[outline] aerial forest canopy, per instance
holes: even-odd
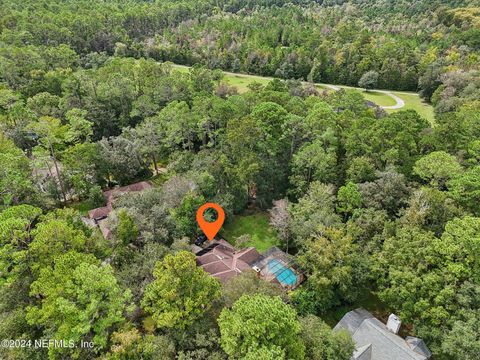
[[[480,358],[480,9],[479,1],[301,0],[69,1],[41,0],[3,0],[0,5],[0,339],[47,339],[91,343],[95,346],[0,347],[1,360],[80,359],[307,359],[350,360],[355,346],[349,333],[330,329],[348,309],[364,307],[382,315],[394,312],[404,321],[406,334],[424,339],[437,360],[470,360]],[[194,214],[205,202],[219,203],[226,212],[226,227],[252,214],[257,228],[266,217],[265,232],[302,270],[305,280],[297,289],[287,292],[247,271],[223,284],[199,267],[190,246],[199,233]],[[361,96],[377,89],[417,92],[434,109],[435,117],[428,120],[413,109],[388,111]],[[223,71],[275,78],[255,78],[243,89],[234,86]],[[114,197],[109,190],[142,182],[149,185],[143,190]],[[239,248],[260,241],[245,232],[227,240]],[[94,209],[107,210],[101,230],[87,213]],[[319,84],[360,86],[369,91],[325,88]]]
[[[448,81],[439,78],[439,74],[454,72],[468,72],[478,70],[480,38],[477,9],[474,1],[322,1],[159,1],[155,2],[129,1],[70,1],[59,3],[55,1],[6,1],[2,4],[2,43],[3,69],[11,74],[6,80],[11,86],[20,86],[18,76],[32,70],[47,71],[52,67],[91,65],[88,54],[95,52],[134,57],[148,57],[158,60],[190,65],[201,63],[210,68],[253,73],[284,78],[301,78],[316,82],[355,85],[365,72],[374,70],[380,73],[379,88],[421,91],[428,100],[439,85]],[[75,59],[71,50],[81,56]],[[45,47],[58,49],[51,49],[45,54]]]

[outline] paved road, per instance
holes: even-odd
[[[405,101],[396,95],[390,92],[381,90],[373,90],[376,92],[382,93],[387,95],[393,98],[396,102],[396,104],[392,106],[380,106],[384,109],[388,109],[390,110],[403,108],[405,105]]]
[[[371,90],[369,91],[381,93],[391,97],[392,98],[396,101],[396,104],[391,106],[379,106],[382,108],[386,110],[391,110],[403,108],[405,105],[405,101],[396,95],[388,91],[382,90]],[[323,84],[318,84],[333,90],[337,91],[341,89],[341,87],[334,85],[329,84],[325,84],[321,83]],[[347,88],[349,87],[344,87]],[[358,88],[353,88],[356,89]]]
[[[379,106],[386,110],[391,110],[403,108],[405,104],[404,100],[389,91],[383,90],[370,90],[373,92],[377,92],[382,93],[393,98],[396,102],[396,104],[391,106]],[[266,77],[255,75],[250,75],[239,73],[235,73],[226,71],[222,71],[226,74],[233,76],[248,78],[266,79],[273,80],[273,77]],[[336,85],[320,83],[316,83],[315,85],[320,85],[326,87],[335,91],[337,91],[343,88],[360,89],[355,87],[343,86],[341,87]],[[187,66],[174,64],[174,66],[188,68]]]

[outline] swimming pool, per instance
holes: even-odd
[[[281,262],[275,259],[273,259],[268,262],[267,266],[269,271],[276,275],[277,280],[283,285],[294,286],[297,282],[297,276],[292,269],[286,266]]]

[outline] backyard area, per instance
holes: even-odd
[[[268,213],[262,212],[254,212],[256,213],[237,216],[230,222],[224,226],[220,234],[221,236],[234,245],[240,247],[254,246],[259,252],[263,252],[274,246],[277,246],[279,242],[274,229],[270,226]],[[234,242],[242,235],[250,235],[251,240],[241,244],[239,246]]]
[[[365,309],[375,315],[379,319],[385,322],[387,319],[390,312],[376,295],[370,290],[365,292],[354,304],[348,305],[340,305],[329,309],[326,313],[321,316],[324,321],[328,324],[333,327],[337,324],[346,313],[350,311],[360,307]]]
[[[91,200],[88,199],[74,202],[68,204],[67,207],[72,208],[76,210],[83,216],[88,216],[88,211],[89,211],[98,207],[98,205],[94,204]]]

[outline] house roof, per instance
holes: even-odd
[[[358,360],[370,360],[372,355],[372,346],[371,344],[367,344],[355,350],[354,354],[353,355],[353,359]]]
[[[197,256],[197,265],[201,266],[204,270],[221,281],[224,282],[244,271],[251,269],[250,263],[252,263],[260,256],[254,248],[247,248],[236,252],[234,247],[223,240],[217,241],[220,244],[207,253],[199,256]]]
[[[234,253],[236,250],[232,245],[225,240],[223,239],[219,239],[221,240],[216,240],[214,241],[220,248],[221,249],[228,251],[232,253]]]
[[[152,184],[147,181],[141,181],[143,182],[134,183],[126,186],[120,187],[115,188],[104,192],[103,194],[107,201],[107,204],[110,204],[113,199],[114,195],[130,192],[137,192],[152,188]]]
[[[419,353],[424,354],[429,359],[432,355],[431,351],[428,348],[423,340],[419,338],[407,336],[405,340],[413,350]]]
[[[112,210],[112,206],[114,195],[129,192],[143,191],[144,190],[153,187],[150,183],[146,181],[136,183],[121,187],[116,188],[102,192],[106,200],[106,206],[97,208],[89,211],[88,214],[91,219],[99,219],[107,217]]]
[[[252,265],[260,256],[260,255],[257,250],[253,247],[249,247],[239,251],[237,254],[238,255],[238,259],[243,261],[249,265]]]
[[[112,209],[111,206],[106,206],[98,208],[88,211],[88,215],[90,219],[99,219],[104,218],[108,216]]]
[[[356,345],[357,350],[354,355],[353,359],[358,360],[426,360],[432,355],[427,348],[423,349],[419,346],[411,346],[411,343],[418,345],[417,341],[408,341],[389,331],[385,325],[366,310],[362,309],[356,309],[346,314],[334,328],[335,331],[342,329],[349,331]],[[428,353],[423,350],[427,349]]]
[[[88,213],[89,218],[98,221],[102,221],[98,223],[104,238],[109,238],[111,235],[111,231],[108,227],[106,222],[101,220],[106,219],[112,210],[112,204],[114,199],[114,195],[129,192],[133,192],[142,191],[146,189],[153,187],[149,182],[144,181],[106,191],[103,194],[106,200],[106,206],[105,206],[90,210]]]
[[[112,233],[109,227],[108,226],[108,222],[104,219],[105,220],[100,220],[98,223],[98,225],[102,234],[105,239],[109,239],[111,237]]]

